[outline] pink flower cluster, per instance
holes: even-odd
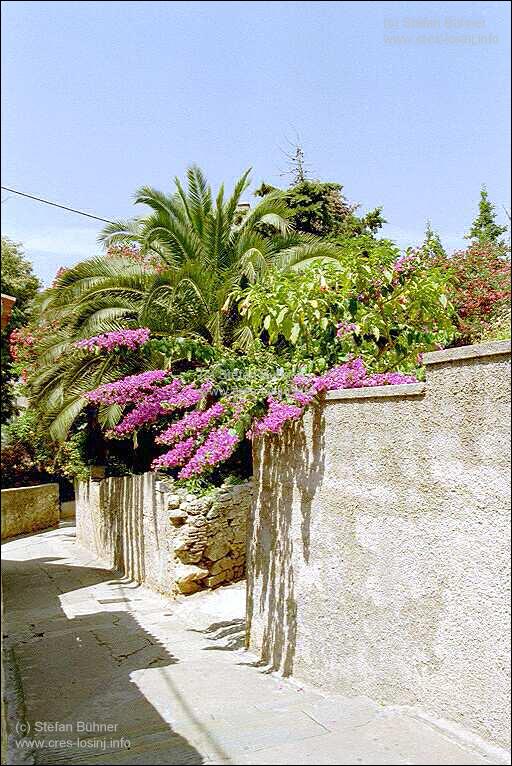
[[[296,402],[303,407],[311,403],[315,396],[322,391],[336,390],[363,386],[366,378],[366,370],[362,360],[358,359],[353,359],[342,365],[333,368],[323,375],[317,376],[295,376],[293,381],[297,388],[293,393],[293,397]]]
[[[205,441],[197,450],[191,459],[179,472],[178,477],[184,479],[190,478],[195,475],[202,473],[205,469],[210,468],[228,459],[232,454],[240,438],[236,434],[225,427],[220,427],[211,431],[208,435]]]
[[[88,339],[78,341],[74,344],[77,348],[89,351],[96,349],[103,349],[110,351],[123,347],[134,350],[147,342],[150,336],[150,331],[146,328],[140,328],[132,330],[130,329],[106,333],[92,337]]]
[[[213,388],[213,382],[207,381],[198,388],[193,383],[182,387],[182,388],[163,403],[164,412],[168,412],[177,409],[185,409],[193,406],[203,399],[206,393],[207,393]]]
[[[339,322],[337,328],[336,337],[340,338],[357,331],[358,327],[355,323]]]
[[[160,416],[166,414],[173,409],[183,409],[193,406],[199,402],[212,387],[212,382],[207,382],[196,388],[194,384],[184,385],[179,379],[175,379],[169,384],[155,390],[145,398],[116,425],[112,433],[116,436],[126,436],[142,425],[153,422]]]
[[[205,410],[200,409],[205,396],[212,390],[213,383],[207,380],[199,386],[183,383],[179,378],[169,379],[169,371],[157,370],[128,377],[115,383],[105,384],[88,394],[89,401],[100,404],[135,405],[111,432],[112,436],[124,437],[146,423],[151,423],[175,410],[199,406],[168,427],[157,438],[155,442],[173,447],[153,461],[152,468],[181,468],[178,475],[180,479],[187,479],[213,467],[231,456],[240,440],[240,436],[230,425],[235,423],[237,431],[253,406],[244,399],[226,403],[217,402]],[[293,379],[292,401],[285,401],[272,396],[267,398],[268,409],[264,416],[254,421],[247,434],[248,438],[279,433],[287,422],[301,419],[305,409],[319,393],[331,390],[399,384],[416,382],[416,377],[395,372],[368,375],[363,360],[351,357],[346,363],[333,368],[322,375],[296,375]],[[218,422],[227,419],[229,423],[222,425]]]
[[[136,375],[128,376],[112,383],[103,384],[96,389],[88,392],[87,397],[92,403],[109,405],[112,404],[120,404],[122,405],[139,402],[151,392],[155,390],[155,384],[162,382],[165,378],[169,376],[169,372],[164,370],[153,370]]]
[[[394,271],[400,273],[405,271],[412,266],[417,257],[413,254],[407,254],[399,257],[394,265]]]
[[[389,373],[377,373],[368,376],[362,359],[356,358],[334,368],[321,376],[305,375],[297,375],[292,379],[296,387],[292,394],[293,398],[298,406],[289,404],[269,397],[268,402],[269,408],[265,416],[253,423],[252,428],[247,435],[249,439],[268,433],[278,433],[287,421],[296,420],[301,417],[306,406],[312,402],[316,395],[320,392],[352,388],[369,387],[418,382],[413,375],[405,375],[397,372]]]
[[[190,457],[194,451],[195,447],[195,441],[193,437],[192,437],[180,442],[172,449],[155,459],[152,463],[152,469],[165,468],[174,468],[183,465]]]
[[[197,434],[203,431],[209,426],[211,422],[219,418],[224,414],[225,410],[224,405],[217,403],[211,407],[203,411],[194,410],[188,413],[180,420],[170,426],[155,439],[156,443],[169,445],[173,444],[187,434]]]
[[[278,433],[287,421],[299,419],[303,413],[303,407],[289,404],[278,400],[271,396],[267,398],[268,410],[265,416],[255,422],[248,434],[248,438],[252,438],[267,433]]]
[[[344,389],[348,388],[361,387],[364,383],[366,375],[366,369],[363,361],[359,358],[354,358],[341,365],[335,367],[322,375],[315,378],[313,385],[315,392]]]

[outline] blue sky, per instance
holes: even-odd
[[[349,199],[362,203],[363,210],[382,204],[388,223],[383,232],[404,246],[420,242],[428,217],[450,250],[464,245],[463,235],[475,214],[480,184],[485,182],[502,220],[506,220],[502,205],[510,209],[510,68],[510,5],[504,2],[2,2],[2,184],[110,218],[133,215],[132,194],[139,185],[146,184],[169,190],[175,175],[182,175],[188,163],[197,162],[215,185],[232,182],[247,167],[252,165],[254,182],[282,183],[286,162],[281,150],[299,134],[313,177],[341,182]],[[38,274],[48,283],[58,267],[97,253],[96,236],[102,224],[24,199],[11,197],[2,204],[2,233],[23,242]]]

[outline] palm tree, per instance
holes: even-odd
[[[42,318],[51,316],[59,322],[60,330],[49,336],[40,359],[39,371],[32,382],[33,403],[45,411],[52,435],[62,439],[86,402],[83,394],[103,382],[158,363],[158,359],[135,354],[121,362],[114,355],[84,359],[71,352],[73,343],[98,333],[130,327],[149,327],[154,335],[196,337],[214,346],[236,346],[243,350],[251,346],[252,334],[229,303],[230,294],[242,285],[257,281],[269,268],[288,269],[313,259],[338,257],[336,245],[294,232],[288,221],[291,214],[280,191],[267,195],[249,212],[241,215],[239,202],[249,183],[249,170],[238,180],[230,197],[225,201],[223,185],[215,198],[200,169],[194,166],[187,171],[188,190],[175,178],[176,191],[169,196],[150,187],[143,187],[136,193],[135,202],[151,208],[149,215],[126,221],[117,221],[105,227],[99,239],[109,249],[136,245],[145,261],[141,263],[123,255],[93,258],[65,271],[44,295],[41,305]],[[112,423],[120,416],[117,408],[109,408],[99,414],[103,422]]]
[[[149,289],[153,275],[128,257],[107,257],[103,256],[84,261],[59,275],[52,286],[39,297],[37,312],[39,324],[47,329],[46,338],[39,344],[36,374],[29,379],[29,395],[31,403],[39,412],[52,437],[61,440],[65,438],[73,422],[87,404],[84,394],[102,383],[116,380],[124,376],[151,367],[151,360],[141,353],[97,355],[80,354],[75,347],[76,341],[101,333],[140,326],[138,318],[144,292]],[[121,413],[118,407],[101,409],[100,420],[105,425],[114,425]]]
[[[242,195],[249,185],[249,169],[239,179],[230,198],[226,202],[222,185],[214,202],[211,189],[199,168],[193,166],[187,171],[188,189],[184,190],[179,180],[175,178],[176,192],[170,197],[150,187],[142,187],[136,194],[135,202],[150,207],[152,212],[148,217],[134,221],[119,221],[105,226],[101,238],[106,245],[124,245],[137,243],[144,253],[153,252],[161,259],[163,268],[144,297],[139,318],[143,324],[159,328],[164,333],[196,333],[216,345],[231,345],[234,339],[240,344],[247,342],[247,333],[233,334],[233,316],[223,308],[230,295],[243,281],[254,282],[270,267],[287,268],[306,259],[333,254],[335,248],[312,237],[304,237],[295,233],[287,220],[292,213],[287,207],[282,193],[278,191],[265,197],[246,215],[240,215],[239,204]]]

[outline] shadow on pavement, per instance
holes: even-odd
[[[58,558],[45,557],[25,560],[2,559],[4,602],[4,642],[16,664],[23,690],[26,719],[33,737],[37,734],[36,763],[74,762],[79,763],[105,763],[105,758],[111,758],[110,762],[148,764],[161,763],[204,764],[203,756],[184,737],[176,733],[130,679],[133,672],[151,668],[166,668],[180,661],[138,623],[130,611],[94,611],[94,606],[120,603],[128,607],[133,598],[94,598],[94,594],[71,593],[93,584],[126,584],[112,572],[101,568],[65,565]],[[59,597],[66,594],[67,602],[86,612],[69,618],[61,606]],[[110,731],[78,733],[79,721],[96,729],[99,724],[109,727]],[[99,744],[87,750],[77,743],[82,738],[97,739]],[[61,726],[58,731],[42,731],[40,721]],[[18,747],[18,755],[24,755],[31,747]],[[63,747],[55,743],[56,739],[66,741]]]

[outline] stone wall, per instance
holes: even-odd
[[[54,483],[6,489],[1,490],[1,538],[5,539],[13,536],[30,533],[53,527],[58,525],[60,512],[59,493],[59,485]]]
[[[192,593],[203,587],[213,587],[239,579],[245,575],[245,555],[247,531],[247,518],[252,498],[252,483],[245,483],[222,489],[211,496],[197,498],[180,489],[166,498],[170,521],[178,531],[173,538],[173,551],[178,562],[175,572],[176,584],[182,593]]]
[[[510,730],[509,578],[510,534],[510,343],[496,343],[426,354],[426,384],[331,392],[324,403],[276,439],[259,440],[255,445],[255,495],[249,530],[248,565],[248,616],[250,644],[272,668],[349,696],[365,695],[383,704],[408,706],[428,717],[465,730],[497,746],[508,747]]]
[[[90,550],[108,566],[116,569],[132,579],[165,594],[182,593],[189,594],[205,588],[211,588],[239,579],[244,576],[247,518],[252,496],[252,482],[217,489],[212,495],[199,497],[176,488],[170,479],[160,480],[152,472],[141,475],[106,479],[98,482],[79,483],[76,494],[77,541]]]

